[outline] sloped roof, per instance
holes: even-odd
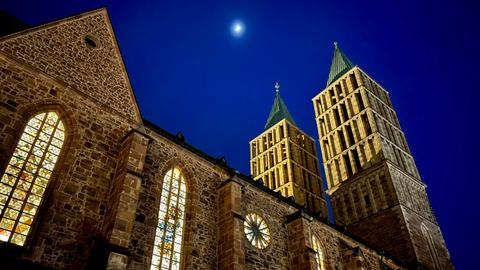
[[[348,58],[341,50],[338,46],[337,42],[334,43],[335,46],[334,53],[327,82],[326,86],[328,87],[329,85],[343,75],[352,68],[355,66],[352,63]]]
[[[292,123],[292,124],[296,125],[296,124],[288,110],[287,107],[277,91],[269,116],[264,129],[266,130],[268,129],[280,121],[284,119],[286,119]]]

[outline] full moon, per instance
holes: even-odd
[[[243,35],[245,31],[245,27],[243,23],[244,22],[239,21],[235,21],[231,26],[231,32],[233,36],[238,38],[242,36],[244,36]]]

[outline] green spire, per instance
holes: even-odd
[[[269,129],[271,127],[280,121],[284,119],[286,119],[292,123],[292,124],[296,125],[296,124],[279,94],[279,90],[280,86],[277,81],[275,85],[276,93],[276,94],[272,108],[267,121],[265,125],[265,130]]]
[[[329,75],[327,82],[327,87],[333,82],[343,75],[349,70],[355,66],[352,63],[347,57],[340,49],[337,42],[334,42],[335,47],[334,54],[330,70]]]

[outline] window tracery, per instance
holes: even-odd
[[[244,225],[244,229],[247,240],[254,246],[259,249],[265,249],[269,245],[270,241],[270,232],[266,222],[262,217],[255,213],[250,213],[246,215]]]
[[[186,195],[187,189],[185,179],[178,168],[173,168],[167,172],[163,180],[158,219],[158,224],[156,231],[151,266],[151,270],[162,269],[166,269],[171,270],[180,269],[180,264],[182,245],[185,211]]]
[[[314,249],[315,253],[315,258],[317,266],[317,270],[325,270],[324,256],[323,251],[317,238],[315,235],[312,235],[312,248]]]
[[[44,194],[50,179],[65,139],[65,131],[63,123],[56,112],[50,111],[37,114],[31,118],[28,122],[0,181],[0,241],[9,242],[20,246],[24,245],[29,234],[38,209],[42,202]]]

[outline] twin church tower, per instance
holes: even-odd
[[[327,185],[335,224],[344,227],[352,234],[374,247],[414,269],[453,269],[449,254],[440,229],[432,212],[426,192],[426,185],[422,182],[387,92],[361,69],[353,64],[335,43],[334,53],[326,88],[313,98],[314,109]],[[265,186],[279,192],[286,197],[293,197],[296,203],[303,205],[310,212],[326,219],[327,210],[314,139],[298,128],[279,93],[279,86],[277,82],[275,99],[263,132],[250,142],[250,163],[251,173],[254,179],[261,179]]]

